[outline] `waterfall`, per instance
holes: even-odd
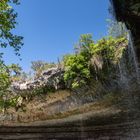
[[[125,60],[124,56],[120,61],[118,65],[119,71],[119,76],[120,78],[119,83],[120,87],[127,88],[128,90],[129,86],[129,83],[128,85],[129,81],[129,77],[127,75],[127,69],[125,61]]]
[[[125,89],[129,89],[132,82],[132,81],[136,81],[133,83],[139,83],[140,79],[139,71],[139,67],[137,58],[135,50],[135,46],[134,45],[132,36],[131,31],[127,30],[128,35],[127,33],[128,44],[127,51],[126,49],[127,54],[122,57],[118,65],[120,78],[119,77],[120,81],[119,79],[119,85]]]
[[[135,50],[135,46],[134,45],[132,36],[131,31],[128,31],[128,38],[129,42],[128,47],[128,51],[129,61],[131,65],[132,71],[134,73],[132,73],[134,77],[135,77],[138,82],[139,82],[139,77],[140,79],[139,74],[139,67],[137,58]]]

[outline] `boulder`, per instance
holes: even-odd
[[[40,77],[36,79],[30,81],[22,82],[24,83],[18,82],[13,82],[11,86],[11,89],[14,91],[19,91],[17,92],[22,91],[31,90],[35,89],[39,87],[45,87],[52,88],[56,90],[63,88],[64,88],[65,85],[63,80],[64,70],[63,70],[59,68],[55,67],[56,68],[51,68],[47,70],[42,72]]]
[[[62,69],[56,68],[50,68],[52,69],[48,69],[47,71],[42,72],[42,75],[41,76],[44,81],[43,82],[44,85],[50,87],[54,88],[56,90],[64,87],[63,76],[64,75],[64,71]]]

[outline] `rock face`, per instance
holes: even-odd
[[[91,65],[94,67],[96,68],[94,69],[102,69],[103,65],[103,58],[102,57],[97,55],[96,57],[94,56],[92,57],[90,61],[91,61]]]
[[[56,90],[64,87],[63,77],[64,71],[64,70],[56,68],[50,68],[52,69],[48,69],[47,71],[42,72],[42,80],[44,77],[44,81],[43,79],[44,83],[42,83],[48,86],[53,87],[56,89]]]
[[[32,90],[36,88],[45,86],[46,87],[50,87],[55,89],[56,90],[64,88],[65,85],[63,79],[64,70],[63,70],[59,68],[55,67],[56,68],[51,68],[45,71],[43,71],[40,77],[31,81],[21,82],[16,82],[12,83],[11,88],[9,88],[13,91],[19,91]]]
[[[140,26],[140,1],[138,0],[110,0],[113,6],[114,12],[117,20],[120,21],[124,22],[129,30],[131,30],[134,41],[135,47],[136,45],[137,55],[140,63],[140,54],[139,56],[140,52],[140,28],[139,30]]]

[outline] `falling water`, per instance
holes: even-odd
[[[129,79],[127,75],[127,71],[126,67],[127,69],[126,65],[125,60],[126,59],[122,58],[118,65],[119,71],[119,76],[120,74],[119,78],[120,76],[120,80],[118,81],[120,86],[122,87],[126,87],[124,88],[128,89],[129,85],[128,83],[130,82],[128,82],[129,80]]]
[[[137,80],[138,81],[139,81],[139,77],[140,79],[139,74],[139,68],[137,58],[135,51],[135,49],[132,36],[131,31],[128,31],[128,41],[129,39],[128,50],[129,60],[132,66],[133,75]]]
[[[136,83],[139,83],[140,79],[139,72],[139,68],[137,58],[135,51],[135,49],[133,41],[132,35],[130,31],[126,31],[128,32],[127,40],[128,39],[127,55],[127,56],[124,55],[120,61],[120,63],[118,65],[120,76],[119,76],[120,78],[119,83],[122,87],[122,84],[124,89],[129,89],[130,87],[131,82],[132,80],[136,80]]]
[[[128,45],[126,48],[126,50],[121,59],[118,65],[119,73],[119,81],[118,79],[119,89],[120,87],[121,91],[124,95],[125,92],[127,95],[123,101],[123,103],[127,108],[128,109],[134,110],[136,109],[137,101],[138,101],[136,97],[135,99],[134,93],[138,92],[137,91],[137,89],[140,83],[139,67],[137,58],[135,50],[135,48],[131,32],[132,31],[126,30],[127,31],[127,35]],[[126,120],[128,119],[129,121],[129,116],[130,115],[126,116]]]

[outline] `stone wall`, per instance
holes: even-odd
[[[136,45],[136,50],[139,62],[140,62],[140,1],[138,0],[110,0],[113,6],[113,8],[114,14],[117,20],[120,21],[124,22],[129,30],[131,30],[133,36],[134,42],[135,47]]]

